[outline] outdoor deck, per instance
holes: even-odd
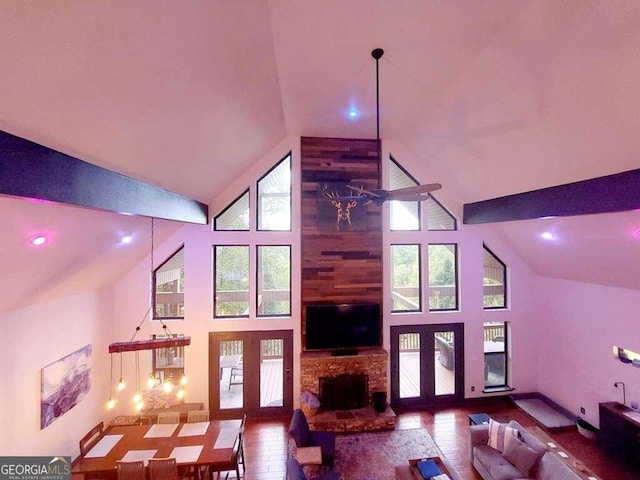
[[[260,407],[281,406],[283,397],[283,359],[269,359],[261,361],[260,380]],[[420,368],[418,352],[401,352],[400,357],[400,398],[409,398],[419,396],[419,380]],[[221,409],[242,408],[243,384],[230,384],[230,369],[225,369],[220,382]],[[435,352],[435,395],[442,395],[454,393],[454,371],[446,368],[437,360],[438,352]]]

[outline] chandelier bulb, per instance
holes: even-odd
[[[147,387],[150,389],[155,387],[156,383],[156,379],[151,372],[147,380]]]
[[[183,374],[180,380],[180,384],[182,385],[186,385],[187,383],[187,376]]]
[[[133,399],[133,403],[136,404],[141,403],[142,397],[140,393],[138,392],[134,395]]]
[[[180,400],[184,399],[185,395],[185,393],[184,389],[179,389],[176,395],[176,397]]]
[[[140,401],[136,402],[136,410],[138,411],[142,411],[144,407],[144,402]]]
[[[118,391],[123,391],[125,388],[126,384],[122,377],[121,377],[117,386]]]
[[[112,410],[114,407],[116,402],[115,401],[112,397],[111,396],[107,404],[107,408],[108,410]]]
[[[163,390],[165,393],[169,393],[172,391],[173,387],[173,386],[172,382],[168,379],[166,379],[163,384]]]

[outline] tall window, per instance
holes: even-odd
[[[421,311],[421,304],[420,245],[391,245],[391,276],[392,312]]]
[[[485,322],[483,332],[485,367],[484,365],[485,381],[485,388],[508,387],[507,368],[507,351],[508,339],[507,335],[508,331],[506,322]]]
[[[390,226],[391,230],[417,231],[421,229],[420,213],[421,209],[420,202],[392,201],[389,202],[390,208]],[[389,185],[390,189],[396,189],[412,187],[420,184],[415,179],[391,157],[389,162],[390,168]]]
[[[291,259],[290,246],[257,246],[257,316],[267,316],[290,315],[291,311]]]
[[[214,219],[214,230],[219,231],[247,231],[250,229],[249,220],[249,190],[247,189],[244,193],[230,204],[219,214]]]
[[[457,244],[429,244],[428,248],[429,282],[429,311],[446,310],[455,310],[458,308],[457,281]]]
[[[257,182],[258,214],[258,231],[286,231],[291,230],[291,154],[290,153]]]
[[[214,246],[214,283],[215,287],[214,296],[214,317],[248,317],[249,313],[249,246],[219,246]]]
[[[495,309],[506,308],[507,304],[506,271],[506,265],[485,245],[483,245],[483,304],[485,309]]]
[[[184,245],[180,249],[171,256],[153,272],[153,319],[184,319]]]

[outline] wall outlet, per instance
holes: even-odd
[[[474,392],[475,390],[475,386],[471,386],[471,392]]]
[[[581,414],[585,414],[586,412],[584,407],[580,407],[580,412]]]

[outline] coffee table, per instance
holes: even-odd
[[[447,468],[440,457],[424,457],[426,458],[415,459],[411,459],[408,461],[409,465],[397,466],[395,468],[396,480],[424,480],[417,466],[417,463],[422,460],[433,460],[436,464],[442,473],[447,474],[451,480],[455,480],[451,473]]]
[[[489,415],[485,413],[473,413],[468,415],[469,421],[469,425],[475,425],[488,424],[490,419]]]

